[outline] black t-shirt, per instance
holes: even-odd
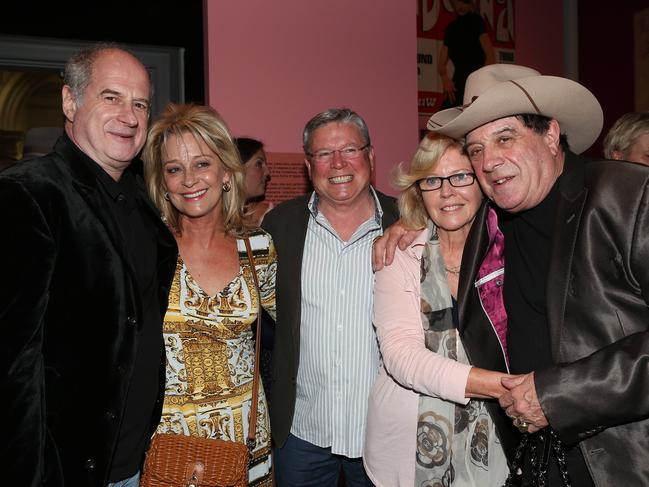
[[[499,211],[499,224],[505,239],[505,264],[506,276],[503,291],[508,320],[507,341],[511,372],[517,374],[545,368],[552,365],[552,359],[547,321],[546,298],[546,286],[551,250],[553,225],[557,199],[556,184],[544,201],[534,208],[515,214]]]
[[[558,181],[544,200],[534,208],[515,214],[498,211],[499,225],[505,239],[505,269],[504,300],[508,318],[507,345],[511,373],[525,373],[546,368],[553,364],[547,315],[546,286],[552,248],[552,238],[558,198]],[[594,486],[578,446],[566,450],[566,462],[573,487],[589,487]],[[548,486],[562,485],[554,457],[549,462],[548,477]]]
[[[138,189],[135,177],[129,170],[125,171],[119,181],[115,181],[95,163],[88,161],[100,182],[104,203],[114,217],[126,249],[136,277],[136,294],[140,296],[142,326],[138,328],[138,347],[125,408],[122,419],[117,443],[109,475],[109,482],[120,481],[132,476],[140,469],[151,425],[152,415],[159,392],[160,382],[160,368],[163,355],[163,348],[157,270],[157,247],[154,224],[146,215],[145,204],[138,195]]]
[[[448,55],[454,66],[453,81],[455,85],[457,99],[455,104],[462,105],[465,85],[467,77],[474,71],[484,66],[486,58],[485,54],[480,43],[480,37],[485,31],[484,23],[480,15],[471,12],[458,17],[447,25],[444,36],[444,44],[448,49]]]

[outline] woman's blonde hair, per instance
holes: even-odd
[[[396,169],[393,176],[394,186],[401,191],[398,199],[398,203],[401,219],[406,226],[417,229],[424,228],[427,224],[429,217],[423,201],[422,193],[417,184],[418,180],[428,176],[437,165],[442,156],[449,148],[454,147],[462,151],[462,144],[456,140],[440,134],[429,132],[420,142],[407,171],[402,162]]]
[[[244,183],[245,169],[231,135],[222,117],[212,107],[190,104],[183,105],[170,103],[149,129],[147,141],[143,151],[144,174],[148,192],[151,198],[160,211],[163,218],[172,231],[180,233],[180,214],[170,201],[165,198],[164,171],[162,156],[163,150],[170,137],[175,136],[179,139],[185,134],[190,134],[198,141],[203,141],[207,146],[221,161],[225,169],[230,175],[230,190],[222,193],[223,222],[226,233],[238,236],[245,235],[256,226],[251,215],[244,210],[245,196]]]
[[[638,138],[646,133],[649,133],[649,112],[630,112],[623,115],[616,121],[607,134],[603,142],[604,152],[604,156],[608,159],[614,159],[614,152],[619,151],[624,158],[629,157],[632,147]]]

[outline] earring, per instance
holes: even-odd
[[[165,200],[169,201],[170,199],[169,194],[166,190],[164,194],[164,196],[163,194]]]
[[[222,183],[222,188],[223,192],[228,192],[231,190],[231,186],[229,182],[225,181],[227,182]]]

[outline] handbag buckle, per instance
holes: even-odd
[[[202,481],[204,473],[205,467],[202,462],[196,462],[192,464],[188,464],[185,477],[187,480],[186,487],[198,487]]]

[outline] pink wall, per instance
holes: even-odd
[[[285,0],[270,2],[266,0],[251,0],[232,2],[205,0],[208,103],[221,112],[235,135],[248,135],[262,139],[270,152],[301,152],[301,132],[306,121],[317,113],[331,107],[348,106],[364,117],[368,125],[377,157],[376,185],[381,190],[393,193],[388,183],[389,171],[394,164],[410,158],[417,145],[416,39],[415,6],[414,1],[372,0],[329,0],[325,1]]]
[[[207,101],[222,113],[235,135],[248,135],[262,139],[270,152],[301,152],[301,133],[305,123],[311,116],[329,107],[348,106],[360,113],[368,123],[377,155],[376,185],[381,190],[394,194],[389,184],[389,172],[396,163],[409,160],[416,147],[418,136],[416,60],[416,5],[414,1],[374,0],[283,0],[275,2],[252,0],[236,2],[205,0],[207,87]],[[517,63],[530,66],[546,74],[563,76],[563,0],[515,1],[515,35]]]
[[[516,63],[536,69],[545,75],[564,76],[563,35],[563,0],[548,0],[540,1],[518,0],[515,5],[515,55]]]

